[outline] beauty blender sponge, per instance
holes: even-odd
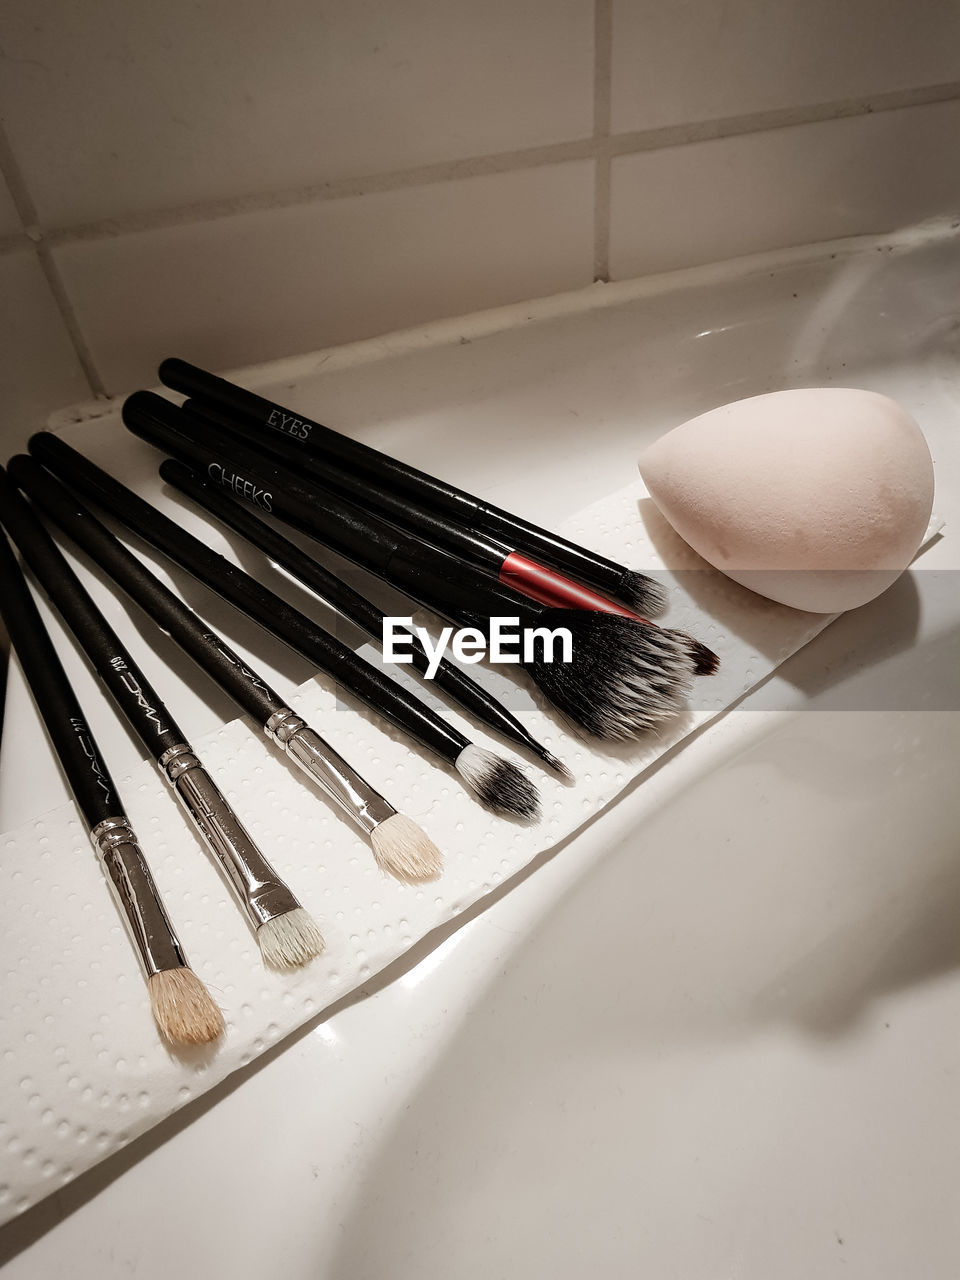
[[[756,592],[795,607],[816,612],[840,612],[866,603],[887,588],[912,560],[926,533],[932,508],[934,484],[932,460],[922,432],[911,416],[892,399],[862,389],[820,388],[774,392],[727,404],[690,420],[659,438],[639,459],[640,470],[652,499],[679,535],[713,566]]]

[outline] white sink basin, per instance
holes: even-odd
[[[696,273],[668,283],[601,287],[580,298],[451,325],[446,346],[408,338],[291,362],[259,380],[277,400],[307,408],[548,524],[627,481],[644,441],[708,406],[759,391],[819,383],[870,387],[894,396],[916,415],[932,444],[947,535],[887,595],[839,621],[736,710],[665,761],[612,808],[471,919],[459,922],[295,1041],[0,1233],[11,1280],[69,1271],[75,1277],[216,1275],[365,1280],[580,1277],[586,1268],[613,1277],[948,1280],[960,1265],[955,1189],[960,1182],[960,790],[960,600],[956,540],[960,511],[959,256],[955,232],[908,236],[899,249],[847,245]],[[36,799],[37,757],[29,770],[4,747],[0,826],[11,826]],[[31,717],[22,685],[12,680],[7,729]],[[189,733],[214,725],[220,710],[194,699]],[[511,441],[509,465],[493,446]]]
[[[653,815],[621,813],[597,862],[502,960],[503,970],[471,1001],[453,1038],[429,1067],[382,1140],[355,1194],[331,1277],[575,1277],[593,1269],[604,1276],[888,1277],[952,1275],[958,1241],[954,1200],[960,1145],[956,1100],[960,1006],[960,869],[958,865],[957,716],[931,712],[824,712],[799,712],[694,778]]]

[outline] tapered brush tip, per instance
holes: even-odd
[[[462,751],[456,761],[457,770],[484,805],[495,813],[530,820],[538,819],[540,812],[539,795],[536,788],[518,766],[481,747],[471,744]]]
[[[616,595],[642,617],[651,618],[660,616],[666,608],[669,597],[669,591],[656,580],[637,571],[627,570],[622,578]]]
[[[182,1045],[202,1045],[216,1040],[224,1031],[224,1020],[221,1012],[202,982],[190,968],[180,967],[151,975],[148,980],[148,991],[154,1018],[161,1033],[171,1043]]]
[[[257,929],[256,937],[264,962],[272,968],[289,969],[304,965],[320,954],[324,948],[324,939],[313,917],[301,906],[266,921]]]
[[[720,658],[702,642],[683,632],[674,631],[670,633],[678,638],[686,649],[695,675],[702,676],[714,674],[720,666]]]
[[[567,784],[572,783],[575,779],[571,770],[557,757],[548,751],[544,750],[542,754],[542,759],[545,765],[553,771],[558,776],[560,780]]]
[[[379,824],[371,834],[371,843],[375,859],[382,870],[400,879],[411,881],[430,880],[441,873],[443,862],[441,853],[421,828],[409,818],[397,812]]]

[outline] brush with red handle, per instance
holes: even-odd
[[[179,359],[171,358],[160,364],[159,377],[166,386],[194,398],[189,405],[305,473],[398,523],[398,503],[405,507],[405,526],[541,603],[558,608],[583,608],[644,617],[657,617],[665,607],[666,595],[659,583],[475,497],[428,474]],[[606,596],[615,596],[627,606],[617,605]]]
[[[322,462],[311,456],[290,457],[281,440],[258,433],[252,437],[233,414],[207,402],[189,400],[179,411],[199,429],[205,421],[269,460],[295,469],[303,480],[360,505],[408,533],[446,551],[503,584],[548,607],[589,609],[635,618],[641,615],[575,582],[552,569],[510,549],[506,543],[484,531],[463,527],[453,518],[420,505],[406,495],[384,488],[379,480],[357,473],[333,461]]]
[[[601,737],[620,741],[648,730],[681,710],[693,674],[705,674],[716,668],[717,657],[698,640],[627,615],[540,605],[490,578],[449,553],[405,532],[350,500],[305,482],[291,469],[264,456],[213,425],[204,424],[157,395],[137,391],[123,406],[123,422],[136,435],[207,475],[247,501],[269,511],[460,626],[483,629],[496,617],[515,619],[525,629],[567,630],[573,647],[570,658],[554,664],[550,658],[522,663],[554,706],[581,729]]]

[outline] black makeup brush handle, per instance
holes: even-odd
[[[88,726],[81,708],[5,535],[0,532],[0,611],[26,680],[70,788],[87,826],[91,830],[107,818],[123,816],[123,806]]]
[[[308,533],[315,529],[315,536],[331,549],[379,574],[407,535],[383,519],[349,500],[305,481],[288,464],[269,458],[231,432],[191,415],[154,393],[139,390],[128,397],[122,407],[123,422],[133,434],[199,471],[212,484],[251,505],[285,519],[290,512],[302,514]]]
[[[289,467],[263,455],[223,429],[190,417],[167,401],[149,392],[138,392],[128,398],[123,407],[124,422],[134,434],[196,468],[246,502],[256,505],[321,541],[327,547],[396,586],[390,567],[396,555],[422,565],[421,583],[427,583],[431,565],[436,565],[437,583],[461,583],[471,601],[470,616],[494,616],[506,600],[511,615],[517,612],[532,620],[541,608],[449,553],[407,534],[345,497],[311,482],[306,482]],[[440,595],[427,604],[444,614],[445,595]]]
[[[464,527],[448,516],[434,511],[412,496],[384,486],[383,481],[346,468],[331,458],[318,459],[314,454],[303,452],[292,455],[284,439],[254,428],[223,407],[204,402],[187,401],[181,410],[195,424],[205,421],[227,432],[236,440],[282,465],[294,468],[299,474],[379,515],[398,527],[473,564],[495,578],[513,548],[473,528]]]
[[[185,736],[170,715],[156,691],[104,617],[35,514],[7,476],[3,476],[0,486],[0,497],[4,524],[41,586],[69,627],[100,678],[154,760],[158,760],[170,748],[183,742]]]
[[[243,660],[138,559],[66,488],[31,457],[20,455],[10,461],[10,477],[29,495],[35,506],[77,544],[237,703],[241,710],[262,725],[286,705],[283,699],[244,664]]]
[[[161,477],[173,487],[190,498],[204,510],[256,546],[356,625],[379,642],[382,638],[383,611],[336,575],[325,568],[275,528],[258,517],[251,506],[235,500],[226,489],[184,462],[168,459],[159,468]],[[428,664],[428,659],[421,647],[422,671]]]
[[[236,414],[238,429],[244,422],[257,424],[257,430],[281,439],[290,458],[309,453],[323,461],[334,459],[351,471],[362,472],[386,488],[412,496],[425,507],[449,517],[466,529],[481,529],[493,537],[607,594],[616,595],[627,571],[625,567],[490,504],[398,460],[179,359],[163,360],[158,373],[163,384],[186,395],[214,402]]]
[[[31,437],[30,450],[72,487],[105,506],[114,516],[208,587],[328,674],[349,693],[452,764],[470,741],[415,697],[335,639],[292,606],[194,537],[51,433],[43,432]]]
[[[169,459],[160,464],[160,474],[163,479],[261,550],[319,596],[325,599],[364,630],[381,645],[383,637],[384,612],[325,568],[279,531],[258,517],[251,508],[233,500],[222,490],[180,461]],[[464,708],[490,727],[542,755],[543,749],[518,721],[490,695],[451,662],[441,658],[433,678],[436,685],[446,691]],[[398,628],[396,633],[408,635],[413,667],[421,673],[427,672],[430,660],[418,638],[410,631]]]
[[[521,628],[535,627],[542,622],[543,609],[510,588],[494,584],[491,591],[489,581],[478,571],[441,552],[426,557],[400,549],[391,559],[389,570],[389,583],[420,603],[461,626],[475,627],[487,635],[491,617],[516,618]]]

